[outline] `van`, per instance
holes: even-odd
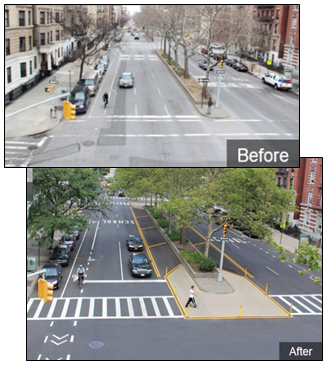
[[[88,86],[88,87],[90,91],[90,95],[96,95],[96,92],[99,86],[99,71],[91,71],[84,73],[79,83],[80,86]]]

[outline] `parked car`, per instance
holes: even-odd
[[[74,235],[72,234],[70,235],[68,235],[62,236],[59,243],[60,245],[64,245],[68,246],[71,251],[74,250]]]
[[[212,58],[216,60],[220,60],[223,59],[223,54],[217,54],[213,53],[211,56]]]
[[[129,257],[128,263],[131,271],[132,276],[138,276],[140,277],[151,276],[152,270],[151,264],[150,263],[151,261],[147,258],[145,253],[142,253],[132,252]]]
[[[124,72],[120,78],[119,79],[119,86],[122,87],[133,87],[134,85],[134,77],[132,73],[128,72]]]
[[[99,74],[99,84],[102,80],[104,75],[104,70],[100,69],[101,70],[96,70]]]
[[[120,191],[118,195],[120,197],[125,197],[125,196],[124,192]]]
[[[104,55],[100,58],[102,59],[106,59],[109,63],[109,56],[108,55]]]
[[[142,240],[139,236],[135,235],[128,235],[126,239],[126,246],[127,246],[129,251],[131,250],[140,251],[138,250],[143,250],[143,244]]]
[[[248,71],[248,67],[241,63],[234,63],[232,67],[234,68],[232,69],[235,69],[239,71],[247,72]]]
[[[88,108],[90,104],[90,91],[88,87],[86,86],[75,86],[71,93],[69,100],[71,104],[75,105],[76,107],[76,113],[86,113]]]
[[[239,61],[236,59],[230,58],[225,61],[226,65],[228,65],[232,67],[234,63],[236,63]]]
[[[274,86],[275,89],[282,89],[287,91],[287,90],[292,88],[292,84],[288,78],[282,75],[274,74],[267,74],[263,76],[262,81],[263,83],[267,83]]]
[[[250,237],[255,238],[259,238],[259,237],[258,235],[251,232],[250,230],[244,229],[243,232],[244,234]]]
[[[102,70],[104,75],[106,72],[106,66],[104,64],[100,63],[95,66],[95,70]]]
[[[207,48],[203,48],[202,50],[201,48],[201,53],[206,54],[208,54],[208,52]]]
[[[73,233],[75,240],[78,240],[80,236],[80,232],[77,226],[74,226],[74,233]]]
[[[103,58],[102,57],[99,61],[99,64],[104,64],[105,66],[105,70],[107,70],[109,61],[107,59]]]
[[[54,263],[46,263],[42,268],[42,269],[46,269],[45,278],[45,279],[48,283],[52,284],[54,289],[58,289],[60,287],[62,278],[63,277],[62,272],[63,272],[62,267],[60,264]],[[42,274],[40,274],[38,278],[42,278]]]
[[[51,252],[51,256],[49,260],[50,263],[59,263],[68,266],[70,255],[70,251],[68,247],[66,246],[60,245],[62,246],[55,246],[52,253]]]
[[[138,33],[136,34],[135,35],[134,39],[137,40],[135,39],[139,39],[139,34]]]
[[[199,62],[199,67],[204,68],[202,69],[207,70],[208,66],[208,62],[206,60],[202,60],[204,61]],[[210,70],[212,71],[213,69],[211,66]]]

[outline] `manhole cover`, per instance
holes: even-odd
[[[29,150],[36,150],[38,147],[35,145],[28,147]]]
[[[89,347],[95,349],[96,349],[100,348],[104,346],[104,343],[99,341],[92,341],[91,343],[90,341]]]
[[[93,141],[86,141],[82,143],[84,146],[92,146],[96,143]]]

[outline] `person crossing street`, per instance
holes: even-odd
[[[104,108],[106,108],[108,105],[108,92],[104,92],[106,93],[103,95]]]
[[[192,302],[194,306],[194,308],[198,308],[198,307],[195,301],[194,296],[197,296],[194,291],[194,286],[191,286],[189,297],[189,298],[185,306],[186,308],[190,303],[191,302]]]

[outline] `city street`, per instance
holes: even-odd
[[[265,283],[269,284],[269,294],[279,301],[274,294],[298,295],[309,301],[301,305],[294,303],[299,313],[293,308],[293,318],[281,319],[186,320],[182,315],[174,298],[164,278],[167,266],[169,272],[180,263],[138,203],[133,203],[122,197],[111,197],[113,209],[108,213],[109,219],[91,217],[90,229],[83,231],[68,267],[63,267],[63,279],[61,288],[54,291],[53,303],[39,301],[36,288],[27,304],[27,360],[60,359],[65,360],[160,360],[189,360],[242,359],[279,360],[279,342],[321,342],[322,305],[321,286],[315,286],[307,277],[301,278],[295,265],[288,263],[282,264],[271,251],[266,252],[266,245],[258,241],[229,230],[225,252],[231,260],[224,259],[224,269],[244,275],[238,266],[247,267],[257,285],[263,288]],[[125,242],[127,234],[140,234],[144,239],[144,251],[151,260],[153,270],[150,278],[136,278],[131,276],[127,262],[129,254]],[[86,278],[81,290],[71,278],[81,263],[86,269]],[[218,264],[218,250],[211,246],[209,256]],[[202,237],[193,232],[187,232],[187,237],[195,243],[194,233],[202,243]],[[203,235],[207,233],[202,224],[195,228]],[[307,316],[306,304],[315,312]],[[270,271],[266,267],[277,272],[279,276]],[[213,244],[219,247],[219,243],[214,240]],[[304,296],[312,293],[312,298]]]
[[[101,83],[97,95],[91,97],[90,107],[86,114],[78,114],[75,121],[63,119],[56,127],[36,137],[19,137],[6,138],[6,163],[10,166],[24,166],[29,165],[34,167],[53,166],[92,166],[94,160],[98,166],[141,166],[226,166],[226,141],[230,139],[299,139],[299,96],[288,92],[278,91],[267,85],[262,84],[261,80],[249,74],[237,72],[227,65],[221,83],[221,103],[231,115],[225,119],[212,119],[200,114],[181,88],[162,63],[155,51],[157,43],[149,43],[142,32],[138,41],[131,34],[126,32],[120,44],[120,49],[114,48],[109,52],[110,60],[108,70]],[[119,88],[119,78],[123,72],[132,72],[135,77],[133,89]],[[202,57],[198,55],[189,60],[190,73],[196,78],[205,76],[205,72],[197,66]],[[55,77],[60,83],[59,87],[68,86],[68,71],[67,66],[55,73]],[[215,71],[211,71],[209,88],[214,96],[217,91],[217,79]],[[102,96],[106,90],[109,94],[109,109],[103,109]],[[75,68],[72,77],[72,87],[76,85],[79,70]],[[182,57],[180,52],[179,60],[181,64]],[[30,93],[37,92],[31,89]]]

